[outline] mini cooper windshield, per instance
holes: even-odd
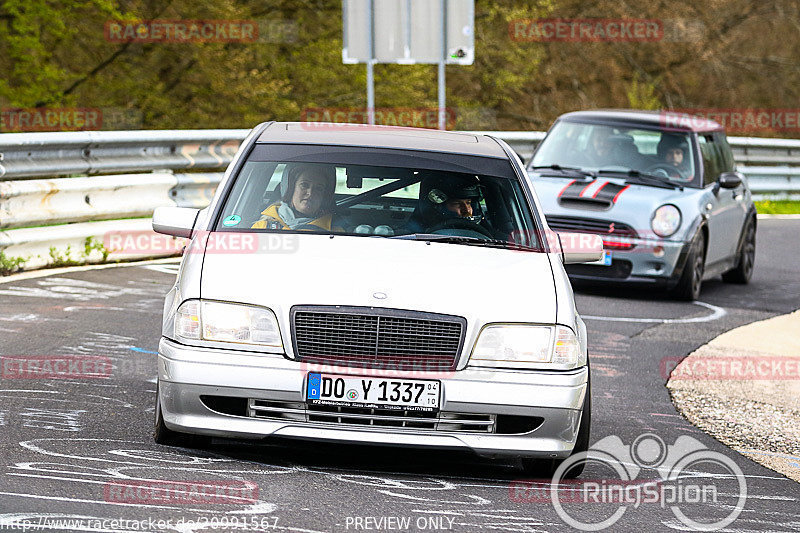
[[[275,145],[261,145],[256,148],[239,172],[217,217],[216,231],[296,231],[407,239],[541,251],[540,235],[519,180],[507,161],[489,158],[395,151],[383,157],[373,151],[324,147],[324,153],[297,155],[298,147],[283,149]]]
[[[696,174],[691,140],[688,134],[680,132],[561,121],[556,124],[538,149],[529,166],[529,170],[548,171],[554,175],[581,175],[593,177],[600,175],[616,175],[647,184],[648,178],[655,178],[663,182],[683,184],[691,182]],[[650,180],[651,185],[659,182]]]

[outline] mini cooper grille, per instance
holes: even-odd
[[[466,320],[460,317],[386,309],[327,307],[294,307],[291,314],[295,352],[298,359],[309,362],[399,370],[437,371],[454,369],[462,346]]]
[[[304,403],[249,399],[248,416],[265,419],[353,425],[373,427],[386,427],[440,431],[494,433],[497,415],[489,414],[461,413],[449,412],[429,413],[348,407],[326,406],[308,406]]]
[[[552,230],[557,231],[585,233],[591,233],[603,236],[612,235],[618,237],[625,237],[634,238],[638,236],[636,231],[630,226],[626,224],[618,222],[611,222],[604,220],[574,217],[556,216],[548,216],[547,221],[548,225]]]

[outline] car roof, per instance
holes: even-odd
[[[607,123],[638,125],[652,128],[653,127],[675,131],[694,132],[724,131],[723,126],[710,118],[698,116],[688,112],[663,110],[659,111],[653,111],[622,109],[607,109],[605,110],[577,111],[564,114],[559,117],[558,121]]]
[[[488,136],[462,132],[443,131],[431,129],[355,124],[314,122],[273,122],[267,126],[256,141],[258,143],[280,143],[349,146],[442,152],[497,158],[509,159],[500,143]]]

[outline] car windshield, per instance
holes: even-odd
[[[539,170],[547,168],[561,172],[578,169],[588,171],[594,174],[608,174],[621,173],[639,175],[650,175],[682,183],[691,182],[695,175],[693,147],[688,134],[679,132],[561,121],[554,126],[538,149],[528,168]]]
[[[419,156],[407,151],[406,156],[366,157],[359,153],[340,153],[325,146],[323,158],[310,153],[304,156],[281,157],[281,149],[257,147],[238,174],[217,218],[217,231],[296,231],[436,241],[458,244],[490,246],[540,251],[540,235],[518,178],[507,160],[493,159],[477,172],[464,172],[468,168],[476,168],[469,160],[490,159],[455,155],[451,162],[434,160],[429,152]],[[409,164],[385,166],[377,163],[384,161],[392,164],[392,160]]]

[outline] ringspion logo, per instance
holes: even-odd
[[[514,502],[539,504],[549,501],[566,524],[583,531],[600,531],[613,527],[628,510],[646,506],[656,506],[662,509],[668,508],[679,522],[691,530],[714,531],[727,527],[737,519],[745,506],[747,495],[746,479],[741,469],[733,459],[721,453],[710,450],[695,438],[683,435],[669,445],[657,435],[645,432],[627,446],[620,437],[614,435],[603,438],[585,451],[571,456],[560,464],[549,483],[538,480],[515,480],[509,486],[509,499]],[[581,465],[593,474],[579,479],[565,479],[570,471]]]

